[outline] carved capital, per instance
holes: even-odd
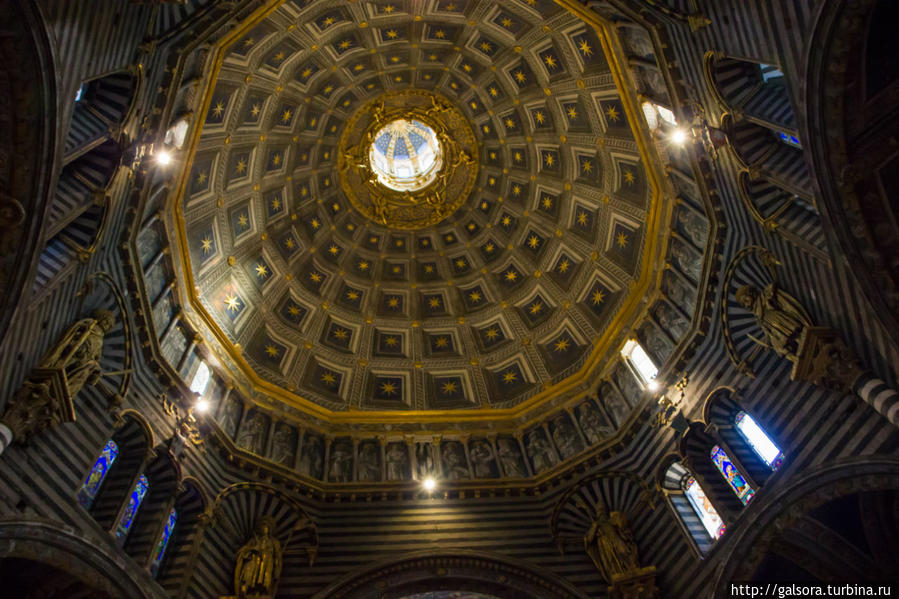
[[[0,420],[11,429],[15,441],[21,444],[26,443],[30,436],[63,423],[75,421],[74,405],[68,391],[64,370],[60,369],[38,369],[34,370],[22,386],[11,399],[5,413]]]
[[[843,392],[851,392],[855,382],[864,371],[858,359],[854,353],[834,331],[826,327],[809,327],[803,333],[792,374],[792,379],[807,381]]]

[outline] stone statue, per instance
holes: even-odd
[[[347,442],[338,441],[332,444],[328,474],[328,480],[332,482],[350,482],[351,478],[353,456],[352,449]]]
[[[263,516],[258,522],[253,535],[238,551],[234,575],[234,582],[235,594],[238,599],[242,599],[253,596],[274,597],[282,565],[281,544],[272,535],[274,520],[268,516]]]
[[[563,459],[567,458],[577,453],[583,449],[581,442],[578,438],[577,433],[566,416],[559,414],[553,421],[553,425],[552,436],[558,450]]]
[[[463,448],[460,442],[456,441],[449,441],[444,444],[442,453],[446,477],[450,480],[457,480],[469,477],[469,471],[467,466]]]
[[[387,481],[401,481],[406,480],[408,468],[408,454],[406,446],[401,443],[395,442],[388,445],[386,453]]]
[[[241,410],[240,403],[237,399],[232,399],[226,406],[222,415],[221,426],[222,430],[230,437],[234,436],[237,428]]]
[[[540,435],[537,429],[533,429],[527,433],[527,441],[526,446],[534,468],[535,472],[540,472],[554,465],[554,460],[549,443],[542,435]]]
[[[492,449],[489,443],[483,439],[473,440],[470,449],[470,459],[473,466],[474,474],[474,478],[492,478],[494,475],[492,464],[494,458]]]
[[[525,477],[526,475],[521,463],[522,458],[520,450],[516,441],[509,438],[499,438],[497,441],[497,452],[504,471],[507,477]]]
[[[579,406],[578,415],[578,419],[581,429],[591,445],[597,443],[606,435],[612,434],[613,430],[603,424],[598,410],[590,401],[586,401]]]
[[[778,288],[773,283],[768,285],[761,291],[749,285],[741,286],[736,293],[736,298],[739,303],[754,315],[765,336],[764,340],[754,339],[757,343],[772,350],[791,361],[796,362],[800,339],[804,330],[812,326],[811,319],[798,301],[788,293]]]
[[[266,426],[265,417],[260,413],[256,413],[245,422],[240,434],[238,441],[239,446],[253,453],[261,454],[262,448],[265,438]]]
[[[70,327],[63,336],[45,355],[36,368],[61,370],[65,372],[67,388],[70,397],[74,398],[85,385],[96,384],[102,373],[99,361],[101,357],[104,336],[113,326],[115,321],[113,313],[107,310],[95,310],[91,317],[80,320]]]
[[[372,482],[381,480],[381,472],[379,451],[379,447],[374,443],[369,442],[361,444],[357,464],[357,481]]]
[[[653,358],[660,364],[665,362],[670,355],[672,350],[670,341],[666,338],[654,326],[646,326],[642,329],[646,340],[646,349]]]
[[[702,264],[698,256],[694,256],[684,243],[674,240],[671,246],[671,254],[675,260],[676,264],[681,271],[696,282],[700,281],[701,277]]]
[[[584,538],[586,550],[603,577],[609,584],[613,583],[615,578],[627,573],[631,573],[640,569],[636,544],[631,531],[627,525],[623,513],[616,511],[608,512],[601,502],[596,504],[596,512],[593,522]]]
[[[630,410],[624,401],[611,385],[606,385],[601,396],[602,403],[613,420],[616,426],[620,427],[626,420]]]
[[[707,239],[708,233],[707,225],[702,218],[691,210],[681,207],[678,214],[678,220],[681,224],[685,233],[696,246],[700,247],[704,247]]]
[[[676,339],[680,339],[686,331],[689,325],[686,319],[681,316],[671,305],[666,302],[659,302],[654,313],[661,327],[666,330]]]
[[[321,442],[318,437],[310,435],[304,439],[302,455],[300,459],[300,468],[303,473],[311,477],[318,477],[321,470],[322,462],[322,453]]]
[[[423,479],[432,476],[437,475],[438,471],[436,451],[438,451],[433,444],[424,442],[416,444],[416,461],[419,478]]]
[[[96,310],[91,317],[80,320],[71,326],[28,375],[22,386],[10,399],[0,420],[0,455],[12,440],[24,444],[32,434],[75,419],[74,398],[83,387],[97,383],[103,374],[100,365],[104,335],[112,328],[114,321],[113,313],[107,310]],[[119,406],[118,401],[112,401],[111,407]]]
[[[271,460],[279,464],[286,465],[292,465],[293,453],[293,433],[290,427],[282,423],[278,425],[272,439],[272,443]]]

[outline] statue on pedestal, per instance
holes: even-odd
[[[0,436],[0,454],[12,438],[23,444],[31,434],[64,422],[75,421],[73,399],[84,386],[96,384],[103,373],[100,365],[104,336],[114,326],[114,314],[107,310],[96,310],[91,317],[80,320],[70,327],[66,332],[49,350],[28,376],[23,385],[11,399],[6,411],[0,419]]]
[[[276,589],[282,566],[282,549],[280,543],[272,535],[274,520],[268,516],[264,516],[257,522],[254,534],[238,551],[234,574],[234,586],[236,599],[245,599],[249,597],[273,597]]]
[[[608,512],[601,502],[596,504],[596,512],[593,522],[584,538],[585,547],[587,552],[605,580],[610,584],[623,575],[633,573],[640,569],[636,543],[626,521],[623,513],[616,511]]]
[[[736,299],[744,308],[753,313],[760,327],[765,334],[765,340],[754,340],[759,344],[772,350],[793,362],[797,361],[800,340],[804,331],[812,325],[810,317],[798,301],[788,293],[778,288],[772,283],[768,285],[761,291],[749,285],[742,286],[736,292]]]

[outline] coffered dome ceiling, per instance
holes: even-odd
[[[451,419],[473,409],[499,410],[512,416],[568,389],[586,389],[616,353],[659,278],[661,204],[653,168],[647,168],[641,121],[635,122],[635,98],[621,97],[615,81],[622,76],[599,33],[551,0],[402,0],[371,2],[320,2],[289,0],[264,10],[238,26],[213,57],[213,74],[199,110],[173,212],[189,314],[238,384],[326,419],[334,412],[428,413]],[[347,199],[352,186],[383,186],[384,179],[366,178],[352,164],[351,146],[372,141],[375,149],[354,154],[387,167],[433,152],[435,175],[417,198],[395,191],[380,218]],[[386,110],[411,127],[363,137]],[[437,222],[415,221],[396,207],[403,203],[435,210]],[[440,137],[467,150],[470,164],[439,143]],[[459,124],[433,115],[459,114]]]

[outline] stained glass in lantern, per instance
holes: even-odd
[[[160,538],[157,544],[150,566],[150,572],[154,578],[157,576],[158,572],[177,522],[178,515],[176,510],[172,508],[168,516]]]
[[[783,461],[783,453],[752,417],[741,410],[736,416],[734,421],[737,429],[761,459],[773,470],[777,470],[781,465]]]
[[[684,492],[688,499],[692,507],[710,536],[714,539],[720,538],[726,530],[726,526],[702,488],[697,481],[693,477],[689,477],[684,484]]]
[[[743,504],[747,504],[754,496],[755,492],[739,471],[725,451],[720,446],[716,445],[712,449],[710,453],[711,458],[716,467],[734,491]]]
[[[122,514],[116,527],[115,535],[119,543],[123,542],[131,528],[140,506],[149,488],[149,483],[147,477],[142,473],[128,498],[128,502]]]
[[[95,462],[78,493],[77,498],[80,505],[86,509],[90,508],[94,501],[105,478],[118,455],[119,450],[117,445],[113,440],[109,440],[102,450],[100,455]]]

